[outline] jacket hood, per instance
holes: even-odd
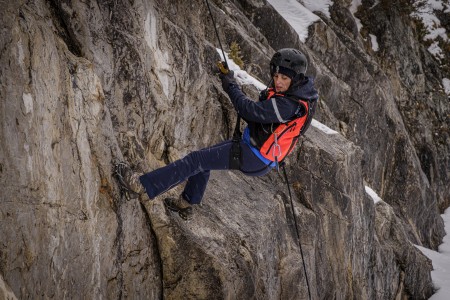
[[[319,97],[318,92],[314,86],[314,78],[305,76],[303,78],[294,82],[284,94],[284,95],[311,101],[316,101]],[[262,91],[260,95],[260,101],[267,99],[267,93],[263,93],[267,90]],[[275,89],[273,80],[271,80],[268,87]]]
[[[305,76],[304,78],[293,83],[290,87],[286,92],[285,94],[288,96],[292,96],[311,101],[317,100],[319,96],[317,91],[314,86],[314,78]]]

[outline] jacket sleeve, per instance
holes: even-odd
[[[255,102],[248,98],[240,89],[236,82],[231,83],[226,91],[238,114],[244,119],[248,121],[260,123],[283,123],[289,121],[294,116],[298,106],[298,104],[291,100],[280,97],[274,97],[268,100]]]

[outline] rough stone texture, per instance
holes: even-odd
[[[5,283],[1,275],[0,276],[0,299],[9,300],[14,300],[18,299],[16,297],[8,285],[6,284]]]
[[[1,1],[0,70],[0,190],[0,292],[11,298],[92,298],[203,299],[307,299],[307,288],[290,205],[284,206],[288,196],[284,181],[275,171],[262,178],[249,178],[235,172],[213,172],[203,204],[195,208],[195,219],[187,223],[166,210],[159,199],[124,200],[112,175],[112,164],[123,158],[145,171],[178,159],[190,151],[229,138],[236,116],[214,73],[218,43],[204,1],[92,1],[34,0],[30,1]],[[433,292],[430,274],[432,265],[412,244],[436,248],[444,234],[439,210],[450,205],[448,116],[450,106],[440,84],[444,72],[419,42],[415,27],[397,2],[390,9],[383,0],[375,7],[370,1],[363,1],[364,9],[357,13],[364,26],[360,36],[348,7],[351,1],[334,1],[329,19],[320,14],[322,20],[311,26],[309,39],[302,44],[291,27],[264,0],[210,1],[223,45],[238,41],[249,72],[267,82],[268,61],[276,48],[289,46],[301,48],[311,60],[310,74],[315,76],[321,99],[316,118],[341,133],[331,136],[311,126],[287,164],[294,198],[294,209],[313,299],[427,299]],[[363,188],[370,185],[385,201],[375,205]],[[377,35],[381,51],[371,51],[367,34]],[[249,96],[257,93],[250,87],[244,87]],[[183,187],[168,192],[176,196]]]

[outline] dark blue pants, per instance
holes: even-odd
[[[232,143],[231,141],[226,141],[214,146],[190,153],[185,157],[166,166],[145,174],[140,177],[140,181],[145,188],[150,200],[166,191],[187,180],[183,193],[183,197],[192,204],[196,204],[200,203],[204,194],[210,175],[210,170],[229,170],[229,162],[230,150]],[[271,169],[258,158],[246,144],[241,141],[242,157],[240,171],[249,176],[260,176],[266,174]]]

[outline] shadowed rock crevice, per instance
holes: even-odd
[[[70,3],[69,1],[59,0],[48,0],[46,1],[49,6],[49,10],[51,14],[52,19],[60,37],[64,40],[70,52],[77,56],[81,57],[83,56],[81,43],[77,39],[72,29],[71,24],[68,24],[69,20],[74,16],[70,14],[70,11],[65,10],[63,7],[67,8]],[[76,11],[71,13],[76,14]]]

